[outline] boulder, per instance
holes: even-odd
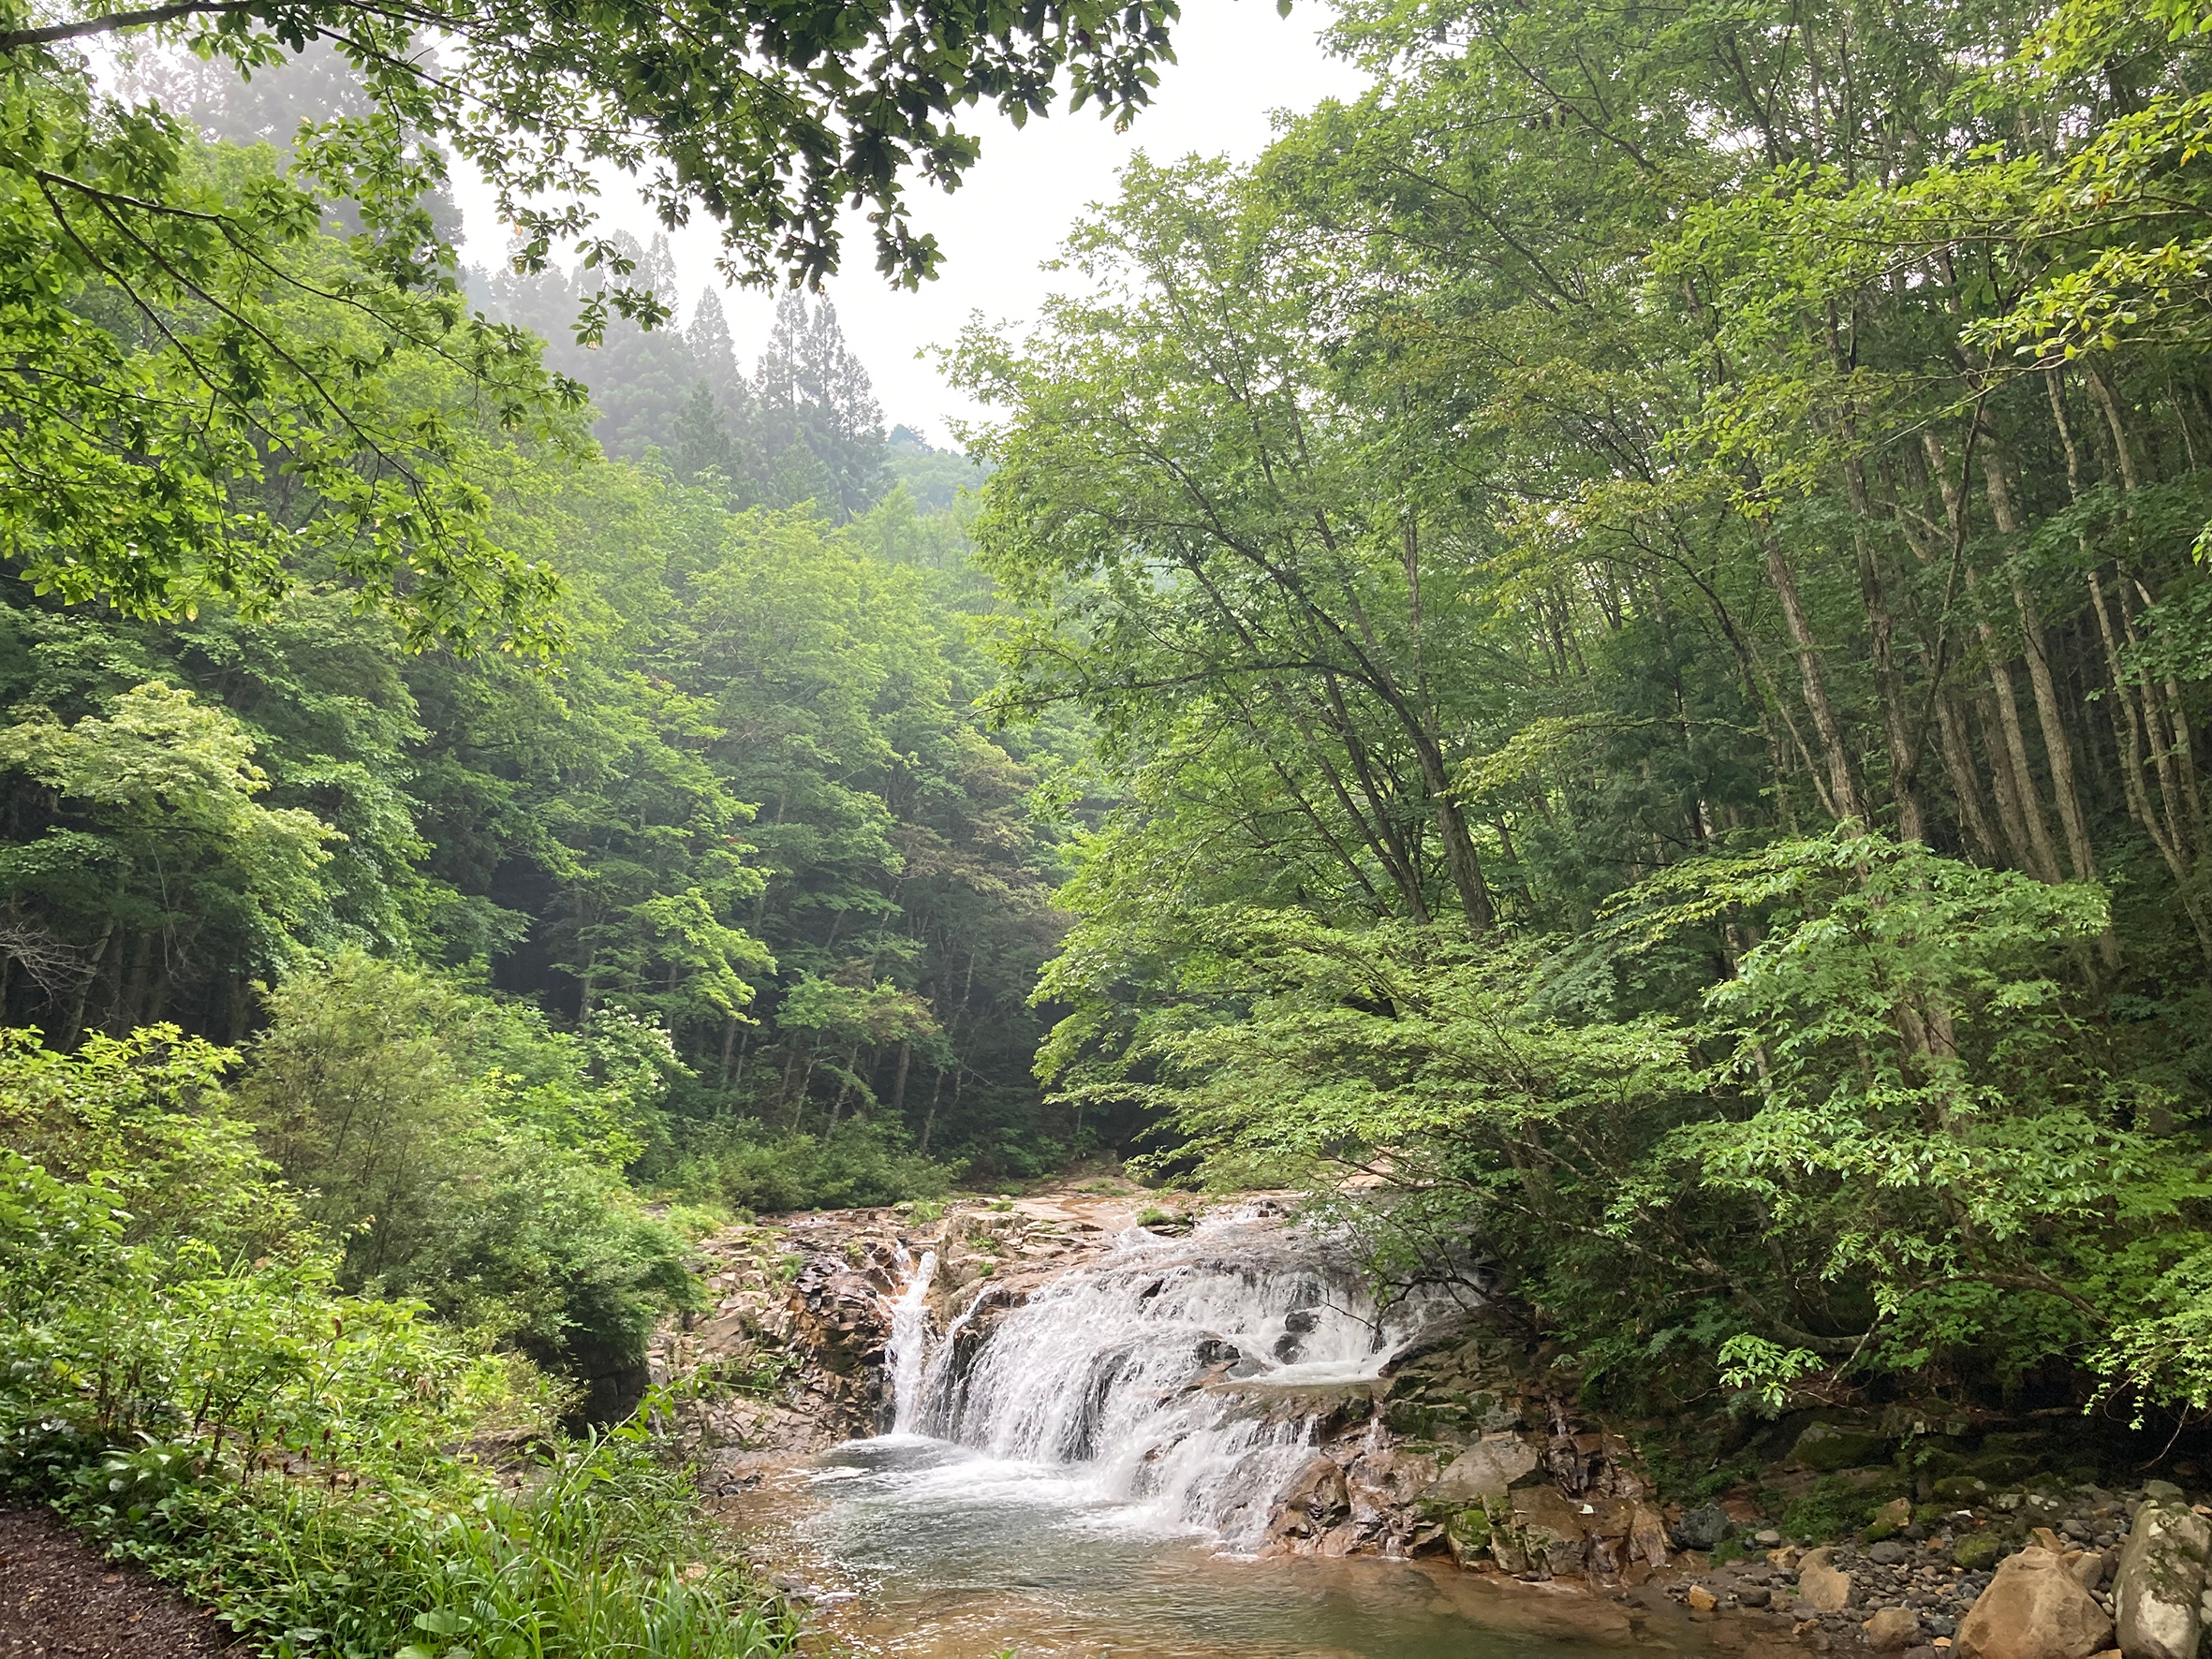
[[[1490,1558],[1506,1574],[1520,1577],[1530,1571],[1531,1565],[1527,1552],[1512,1534],[1501,1531],[1491,1534],[1488,1543]]]
[[[1724,1508],[1717,1505],[1708,1505],[1688,1511],[1673,1530],[1673,1541],[1683,1549],[1710,1550],[1723,1541],[1733,1530],[1733,1523]]]
[[[1866,1534],[1871,1542],[1894,1537],[1910,1523],[1912,1505],[1910,1499],[1900,1497],[1881,1505],[1875,1513]]]
[[[1850,1575],[1834,1564],[1832,1549],[1820,1549],[1806,1552],[1798,1564],[1798,1600],[1806,1610],[1819,1613],[1840,1613],[1849,1604],[1852,1589]]]
[[[2111,1619],[2053,1552],[2032,1546],[2006,1559],[1960,1627],[1955,1648],[1967,1659],[2087,1659],[2110,1646],[2114,1628]]]
[[[1957,1540],[1951,1552],[1953,1562],[1966,1571],[1983,1571],[1994,1566],[2004,1552],[2004,1540],[2000,1534],[1992,1530],[1969,1534]]]
[[[1515,1434],[1487,1436],[1460,1454],[1423,1495],[1438,1502],[1463,1504],[1504,1496],[1513,1481],[1535,1471],[1540,1461],[1538,1450]]]
[[[2116,1579],[2118,1645],[2126,1659],[2196,1659],[2202,1632],[2201,1600],[2205,1589],[2207,1554],[2212,1552],[2212,1526],[2175,1500],[2151,1499],[2141,1506],[2121,1553]]]
[[[1899,1652],[1915,1644],[1921,1633],[1921,1619],[1915,1609],[1901,1607],[1880,1608],[1862,1626],[1869,1646],[1878,1652]]]
[[[1544,1486],[1519,1490],[1511,1493],[1513,1520],[1531,1571],[1541,1570],[1554,1576],[1580,1574],[1584,1570],[1586,1549],[1585,1525],[1579,1507],[1553,1487]]]
[[[1885,1461],[1890,1454],[1891,1440],[1877,1432],[1851,1429],[1831,1423],[1814,1422],[1800,1434],[1791,1453],[1792,1459],[1805,1467],[1824,1473]]]
[[[1343,1469],[1326,1455],[1317,1455],[1280,1494],[1271,1531],[1276,1537],[1320,1537],[1349,1507],[1348,1487]]]
[[[1464,1569],[1475,1570],[1495,1563],[1493,1549],[1493,1529],[1485,1511],[1479,1506],[1471,1505],[1451,1512],[1445,1523],[1444,1541],[1455,1563]]]

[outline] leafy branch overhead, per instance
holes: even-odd
[[[911,228],[905,193],[913,181],[951,188],[979,154],[957,113],[986,102],[1020,121],[1049,110],[1059,91],[1124,122],[1147,99],[1176,9],[1171,0],[1119,6],[739,7],[210,3],[125,10],[85,7],[59,19],[15,3],[0,8],[0,320],[13,370],[0,386],[0,547],[42,592],[174,618],[216,596],[263,608],[303,573],[336,580],[400,618],[412,644],[554,651],[550,571],[493,540],[470,460],[514,435],[573,448],[584,388],[542,367],[537,341],[470,313],[428,202],[459,155],[494,184],[526,272],[571,250],[602,279],[575,321],[589,345],[618,316],[653,326],[669,314],[615,243],[596,232],[590,202],[604,169],[622,173],[671,228],[702,214],[721,229],[725,271],[735,280],[818,283],[840,258],[839,213],[866,209],[881,272],[909,285],[936,274],[937,247]],[[337,52],[365,88],[364,111],[310,120],[290,135],[288,162],[208,150],[172,110],[101,91],[85,52],[176,40],[242,77],[270,74],[311,48]],[[341,211],[353,229],[341,244],[321,232]]]

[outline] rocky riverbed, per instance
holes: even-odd
[[[2186,1461],[2174,1480],[2131,1479],[2080,1422],[1978,1416],[1938,1405],[1799,1412],[1720,1443],[1703,1470],[1686,1470],[1668,1426],[1592,1418],[1540,1334],[1478,1296],[1377,1329],[1374,1356],[1359,1364],[1313,1360],[1353,1293],[1317,1258],[1311,1293],[1290,1282],[1282,1204],[1262,1195],[1212,1222],[1129,1189],[958,1203],[939,1213],[899,1209],[794,1216],[729,1231],[706,1243],[716,1306],[657,1343],[653,1364],[680,1400],[677,1427],[700,1459],[705,1489],[743,1515],[745,1495],[814,1480],[823,1453],[890,1429],[894,1315],[926,1335],[941,1446],[992,1440],[978,1414],[1037,1415],[1036,1401],[966,1398],[994,1387],[982,1357],[1008,1331],[1035,1346],[1047,1313],[1077,1325],[1184,1299],[1166,1346],[1107,1343],[1077,1358],[1068,1424],[1016,1446],[1037,1467],[1105,1457],[1094,1439],[1125,1432],[1130,1397],[1184,1440],[1208,1434],[1209,1478],[1230,1496],[1174,1490],[1240,1555],[1263,1561],[1380,1559],[1616,1610],[1618,1640],[1653,1639],[1651,1620],[1710,1652],[1871,1651],[1985,1659],[2199,1659],[2210,1505]],[[1144,1447],[1131,1492],[1158,1505],[1160,1459],[1179,1456],[1180,1440]],[[1024,1351],[1027,1377],[1061,1364],[1050,1347]],[[1237,1470],[1268,1487],[1257,1499],[1234,1491]],[[1077,1288],[1096,1288],[1098,1313],[1068,1301]]]

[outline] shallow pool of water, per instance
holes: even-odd
[[[1707,1652],[1706,1628],[1570,1589],[1512,1584],[1426,1562],[1291,1558],[1248,1561],[1221,1555],[1213,1541],[1136,1504],[1114,1501],[1085,1477],[1083,1466],[1008,1462],[947,1442],[900,1435],[851,1443],[774,1475],[730,1507],[761,1559],[832,1592],[819,1617],[825,1634],[871,1652],[918,1659],[981,1659],[1011,1649],[1025,1659],[1149,1655],[1187,1659],[1618,1659],[1625,1648]]]

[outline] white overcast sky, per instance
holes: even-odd
[[[1088,205],[1113,198],[1118,170],[1139,150],[1159,160],[1198,154],[1250,159],[1269,142],[1276,110],[1305,110],[1329,96],[1355,97],[1364,83],[1357,69],[1326,54],[1316,38],[1327,11],[1307,0],[1281,18],[1271,0],[1187,0],[1173,37],[1178,63],[1163,67],[1155,101],[1122,135],[1090,110],[1058,114],[1019,131],[991,111],[965,112],[982,139],[981,158],[954,195],[919,189],[912,198],[918,228],[936,234],[945,256],[939,278],[916,293],[892,289],[875,272],[866,225],[848,226],[846,256],[850,270],[827,285],[849,344],[871,374],[889,426],[905,422],[939,446],[950,442],[947,421],[979,412],[941,379],[923,349],[951,342],[973,311],[996,323],[1029,319],[1055,278],[1039,267],[1054,257],[1068,229]],[[700,287],[720,281],[713,267],[713,230],[695,225],[671,240],[683,281],[685,319]],[[748,374],[774,308],[774,295],[741,289],[723,298]],[[469,239],[464,258],[494,260],[506,242],[485,194],[456,180]],[[640,203],[611,188],[598,202],[604,223],[647,240],[657,226]]]

